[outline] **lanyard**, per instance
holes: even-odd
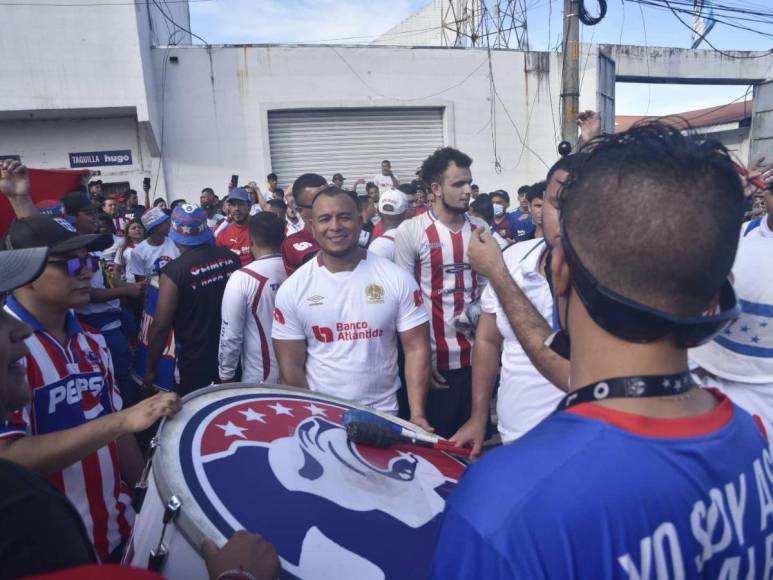
[[[631,398],[664,397],[682,394],[696,386],[689,371],[677,374],[621,377],[609,379],[588,385],[565,396],[560,402],[554,412],[558,412],[579,404],[614,398]]]

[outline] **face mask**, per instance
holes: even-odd
[[[496,203],[492,204],[494,212],[494,216],[497,217],[503,215],[505,210],[504,206],[500,204]]]

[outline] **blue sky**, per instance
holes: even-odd
[[[427,4],[427,0],[219,0],[200,1],[192,0],[190,5],[192,30],[211,43],[337,42],[347,43],[366,43]],[[581,37],[582,42],[612,43],[689,48],[692,42],[691,33],[668,11],[638,5],[620,0],[610,0],[606,18],[596,27],[582,26]],[[696,87],[687,85],[639,85],[617,84],[616,113],[662,115],[724,104],[742,96],[746,92],[747,86]],[[554,47],[561,41],[562,0],[526,0],[530,47],[536,51]],[[717,24],[707,37],[717,48],[727,50],[766,50],[773,47],[773,39]],[[743,1],[743,5],[753,8],[769,9],[768,0]],[[751,23],[773,34],[773,26]],[[587,5],[592,12],[596,8],[592,1]]]

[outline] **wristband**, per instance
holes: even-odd
[[[231,569],[225,571],[218,576],[216,580],[258,580],[255,576],[248,572],[242,569]]]

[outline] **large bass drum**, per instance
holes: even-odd
[[[349,442],[342,424],[344,412],[362,406],[307,390],[238,384],[208,387],[186,396],[182,411],[160,427],[146,494],[123,562],[153,568],[172,579],[207,578],[206,569],[197,549],[206,536],[222,546],[237,529],[260,533],[275,546],[282,562],[282,578],[337,579],[427,578],[438,529],[439,517],[466,464],[438,450],[403,445],[385,449],[363,446]],[[398,418],[367,409],[398,424],[409,426]]]

